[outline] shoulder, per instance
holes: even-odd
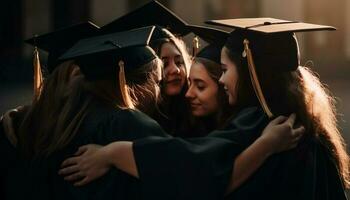
[[[257,107],[249,107],[243,109],[234,116],[229,123],[228,127],[231,128],[238,128],[242,130],[246,130],[258,128],[265,127],[269,121],[268,117],[266,115],[262,109]]]
[[[114,122],[118,121],[118,129],[129,133],[135,137],[136,138],[150,136],[165,136],[166,134],[164,131],[157,122],[145,114],[140,111],[132,109],[120,109],[115,111],[111,117],[111,121]]]
[[[257,139],[261,134],[263,130],[269,122],[268,118],[262,110],[256,107],[249,107],[242,110],[238,113],[231,119],[226,127],[222,130],[217,130],[213,132],[208,136],[218,137],[228,139],[238,144],[242,147],[247,147]]]

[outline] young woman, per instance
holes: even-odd
[[[34,68],[38,67],[38,69],[34,69],[34,71],[38,70],[40,73],[35,74],[34,83],[36,89],[34,89],[34,101],[36,96],[40,95],[40,90],[46,82],[49,82],[51,90],[55,90],[55,88],[63,88],[64,84],[68,84],[70,78],[74,77],[77,68],[73,67],[72,63],[63,63],[58,58],[66,51],[70,48],[79,40],[94,35],[99,31],[99,27],[91,22],[86,22],[70,26],[34,37],[27,40],[25,42],[35,47],[34,52],[37,52],[37,47],[48,53],[47,64],[46,66],[40,64],[39,55],[35,58],[38,63],[35,64]],[[14,146],[16,145],[17,141],[15,134],[22,120],[30,105],[26,105],[7,111],[3,117],[3,121],[4,131],[7,137]],[[57,72],[53,75],[53,71],[61,66],[65,68],[59,72]],[[53,82],[53,80],[62,79],[62,82],[58,81]],[[41,81],[35,82],[40,79]]]
[[[150,198],[198,198],[209,199],[222,198],[225,190],[232,191],[245,181],[264,161],[271,154],[294,147],[304,128],[293,129],[290,125],[294,123],[294,115],[287,120],[282,117],[274,119],[270,125],[275,125],[274,132],[268,125],[261,137],[257,137],[263,130],[267,123],[267,118],[259,109],[253,108],[241,109],[225,130],[213,132],[209,137],[185,140],[178,138],[147,138],[143,140],[135,141],[132,150],[132,142],[116,142],[103,147],[92,145],[81,147],[77,153],[78,157],[68,159],[63,164],[64,169],[59,172],[69,181],[77,181],[76,174],[80,174],[86,177],[82,180],[77,182],[76,185],[83,185],[105,174],[109,169],[113,165],[140,179],[143,184],[143,198]],[[243,146],[247,143],[253,144],[243,152],[241,142]],[[287,136],[289,131],[293,132],[291,137]],[[287,138],[291,139],[292,143],[288,143]],[[153,155],[158,159],[152,160]],[[236,170],[232,171],[233,164]],[[234,157],[236,162],[232,163]]]
[[[267,199],[345,199],[344,186],[349,186],[349,158],[343,140],[336,124],[336,111],[333,103],[334,99],[311,70],[306,67],[299,65],[299,51],[297,41],[293,31],[300,31],[299,27],[303,27],[302,30],[332,30],[332,27],[299,23],[285,22],[274,19],[244,19],[230,22],[216,21],[215,23],[238,28],[231,35],[222,50],[221,56],[222,68],[224,72],[219,81],[224,85],[229,98],[229,104],[241,107],[260,104],[268,115],[296,112],[299,123],[305,125],[306,132],[305,137],[296,148],[289,152],[271,157],[246,184],[232,194],[232,199],[254,199],[258,198]],[[270,26],[272,31],[266,34],[260,32],[269,30]],[[250,86],[249,80],[253,83],[254,89]],[[255,22],[253,27],[251,21]],[[249,30],[251,26],[254,31]]]
[[[174,136],[186,137],[186,128],[188,127],[189,107],[185,97],[185,94],[188,88],[188,84],[187,79],[191,62],[190,57],[187,51],[185,44],[181,39],[177,38],[165,28],[157,27],[155,31],[158,31],[159,35],[154,35],[151,40],[151,45],[159,57],[163,61],[164,75],[162,82],[162,88],[161,92],[162,100],[159,106],[159,112],[154,114],[152,117],[170,134]]]
[[[156,122],[152,120],[138,110],[147,107],[154,107],[159,91],[158,84],[161,78],[161,62],[150,47],[144,45],[152,32],[153,28],[149,27],[144,29],[87,39],[79,43],[69,51],[67,59],[76,58],[76,51],[80,54],[74,63],[66,61],[65,66],[57,67],[44,85],[42,93],[37,101],[31,106],[19,128],[17,148],[19,156],[17,160],[12,164],[4,178],[6,185],[6,197],[20,199],[27,198],[46,199],[50,198],[63,199],[113,199],[117,198],[128,199],[138,199],[139,183],[131,177],[119,171],[112,172],[99,183],[94,184],[83,189],[76,189],[65,183],[57,173],[60,164],[66,156],[75,152],[77,147],[87,143],[107,144],[116,140],[133,140],[147,135],[158,136],[165,136]],[[121,50],[112,43],[107,42],[113,40],[122,41],[122,46],[127,46],[129,37],[134,38],[130,44],[138,43],[136,47],[125,48]],[[101,46],[101,53],[97,53],[91,44]],[[77,63],[84,75],[70,72],[77,69]]]
[[[220,57],[221,47],[217,45],[208,45],[199,52],[194,59],[189,74],[189,88],[186,93],[186,97],[188,100],[191,107],[192,121],[188,135],[192,137],[197,136],[204,136],[213,130],[222,128],[230,115],[232,110],[229,105],[227,97],[223,86],[219,83],[219,79],[222,73],[220,62]]]
[[[184,41],[180,38],[190,32],[186,26],[187,23],[165,6],[156,1],[150,1],[142,6],[116,19],[102,27],[101,28],[101,32],[105,34],[114,32],[118,32],[146,26],[157,26],[154,34],[151,39],[150,45],[156,52],[158,56],[164,62],[164,78],[162,83],[161,92],[162,101],[159,105],[158,111],[153,113],[147,113],[153,118],[170,134],[176,136],[184,136],[188,121],[189,111],[188,103],[186,104],[185,92],[187,91],[188,87],[187,79],[190,65],[190,57],[188,53]]]

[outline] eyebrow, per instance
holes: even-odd
[[[169,57],[167,56],[165,56],[160,58],[163,60],[164,59],[169,59]]]
[[[182,58],[182,55],[180,54],[175,53],[177,54],[174,55],[174,59],[177,59]],[[160,58],[162,59],[172,57],[172,55],[168,56],[164,56]]]
[[[203,80],[198,78],[196,78],[192,81],[196,83],[202,82],[200,83],[207,83]]]
[[[177,55],[173,58],[176,59],[182,59],[182,56],[181,55]]]

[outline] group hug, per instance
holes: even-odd
[[[37,36],[24,41],[34,47],[34,89],[32,102],[27,105],[20,105],[0,115],[0,152],[3,156],[0,166],[0,199],[71,200],[79,199],[154,200],[218,200],[222,199],[311,200],[338,200],[347,199],[345,191],[350,185],[349,159],[343,137],[338,127],[334,97],[312,70],[300,62],[300,52],[296,33],[310,31],[333,31],[335,27],[271,18],[209,19],[201,26],[186,22],[157,1],[152,1],[100,27],[90,22],[84,22]],[[40,63],[38,48],[48,53],[46,65]],[[194,35],[192,42],[187,44],[183,39],[188,34]]]

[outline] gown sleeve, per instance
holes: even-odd
[[[255,108],[243,110],[230,124],[227,129],[213,132],[207,137],[187,139],[175,138],[149,137],[134,141],[133,148],[135,158],[143,190],[143,199],[222,199],[226,190],[227,185],[232,173],[235,157],[244,150],[246,143],[250,143],[256,139],[260,134],[268,121],[266,115],[260,110]]]

